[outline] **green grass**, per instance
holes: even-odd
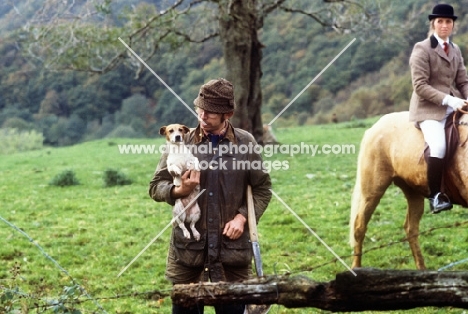
[[[164,277],[165,260],[170,234],[169,229],[118,279],[117,274],[171,221],[171,206],[154,202],[148,196],[148,185],[159,159],[157,154],[119,154],[117,144],[163,144],[163,139],[154,139],[131,139],[101,140],[64,148],[51,148],[2,156],[0,167],[0,215],[28,234],[80,284],[99,302],[108,313],[170,313],[170,297],[161,300],[132,296],[128,294],[157,290],[170,293],[170,285]],[[275,133],[281,143],[320,145],[354,144],[356,148],[355,154],[341,154],[295,155],[278,154],[264,159],[286,161],[290,169],[272,171],[273,190],[293,210],[350,266],[351,250],[348,243],[349,204],[354,183],[359,143],[365,129],[371,125],[374,119],[344,124],[277,129]],[[329,281],[346,269],[288,210],[280,201],[274,197],[260,222],[259,229],[264,271],[267,275],[284,273],[303,274],[317,281]],[[69,286],[72,282],[24,236],[0,221],[0,261],[0,286],[18,285],[22,291],[50,297],[60,295],[64,286]],[[394,187],[390,187],[370,222],[364,249],[363,266],[387,269],[415,269],[408,243],[399,241],[405,236],[402,228],[406,206],[402,193]],[[466,258],[466,225],[452,226],[457,222],[466,222],[468,218],[467,210],[456,206],[451,212],[423,217],[420,230],[427,232],[419,237],[428,268],[435,269]],[[103,174],[109,168],[116,169],[127,175],[134,183],[124,186],[104,187]],[[81,185],[66,187],[49,186],[48,182],[56,175],[66,170],[73,170]],[[321,313],[315,309],[290,309],[274,306],[271,313]],[[406,311],[412,313],[445,313],[446,309],[425,308]],[[78,308],[87,314],[97,310],[93,302],[85,302]],[[16,265],[20,266],[19,276],[14,283],[10,271]],[[466,270],[468,264],[462,264],[449,270]]]

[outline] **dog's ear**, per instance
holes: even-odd
[[[164,126],[159,129],[159,134],[161,135],[165,135],[166,127],[167,126]]]
[[[183,129],[185,134],[189,133],[190,131],[190,129],[186,126],[184,124]]]

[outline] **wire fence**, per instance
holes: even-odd
[[[104,300],[108,301],[122,299],[128,299],[139,298],[147,300],[157,300],[161,302],[166,298],[170,298],[172,289],[156,289],[148,291],[109,295],[110,296],[91,296],[81,284],[65,269],[53,258],[32,238],[25,232],[7,220],[0,216],[0,220],[22,235],[40,251],[42,255],[71,280],[72,286],[65,286],[61,295],[53,297],[30,293],[22,291],[17,287],[7,287],[0,284],[0,310],[4,310],[13,304],[15,300],[22,299],[26,299],[30,301],[29,309],[37,313],[44,313],[51,310],[55,313],[69,313],[78,314],[83,313],[77,308],[81,305],[92,302],[94,306],[92,313],[108,313],[99,302]],[[340,262],[340,260],[352,257],[352,254],[349,255],[337,256],[325,262],[289,272],[291,274],[315,271],[321,268]],[[468,225],[468,220],[451,224],[430,228],[419,233],[419,236],[424,236],[443,229],[450,229],[463,227]],[[364,251],[362,255],[375,251],[385,249],[389,247],[402,244],[409,241],[407,237],[404,237],[399,240],[372,247]],[[468,263],[468,257],[464,259],[450,263],[438,269],[440,271],[444,271],[464,263]],[[20,270],[20,265],[15,265],[11,271],[13,278],[19,276]],[[275,276],[278,275],[275,267]]]

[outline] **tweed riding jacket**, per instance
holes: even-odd
[[[245,267],[251,264],[252,252],[247,222],[243,234],[239,239],[231,240],[222,234],[225,224],[231,220],[239,213],[247,218],[246,195],[247,185],[251,185],[253,194],[257,221],[265,211],[271,198],[271,181],[268,172],[263,170],[261,155],[252,151],[248,153],[233,148],[242,146],[246,147],[256,145],[254,138],[249,132],[233,127],[229,122],[226,134],[216,147],[212,147],[210,140],[201,130],[199,126],[185,135],[185,142],[189,147],[193,145],[192,153],[199,159],[201,169],[200,182],[200,190],[206,189],[197,200],[201,211],[201,217],[195,226],[202,236],[198,242],[193,239],[185,239],[180,228],[174,227],[172,233],[170,249],[174,250],[177,262],[186,267],[199,267],[221,262],[222,266]],[[171,190],[173,186],[173,179],[167,170],[167,154],[163,154],[150,184],[149,195],[156,201],[174,205],[176,200],[171,197]],[[244,163],[245,167],[239,167],[239,163]]]
[[[442,120],[446,114],[447,107],[442,105],[444,97],[448,94],[463,99],[467,99],[468,95],[468,79],[466,70],[461,52],[458,46],[450,41],[448,56],[433,35],[423,41],[416,43],[413,49],[409,62],[411,70],[413,89],[410,105],[410,121],[419,122],[426,120]]]

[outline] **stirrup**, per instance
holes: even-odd
[[[452,209],[453,206],[448,196],[444,193],[439,192],[433,197],[435,198],[429,198],[429,201],[431,213],[436,214],[441,212],[444,211]]]

